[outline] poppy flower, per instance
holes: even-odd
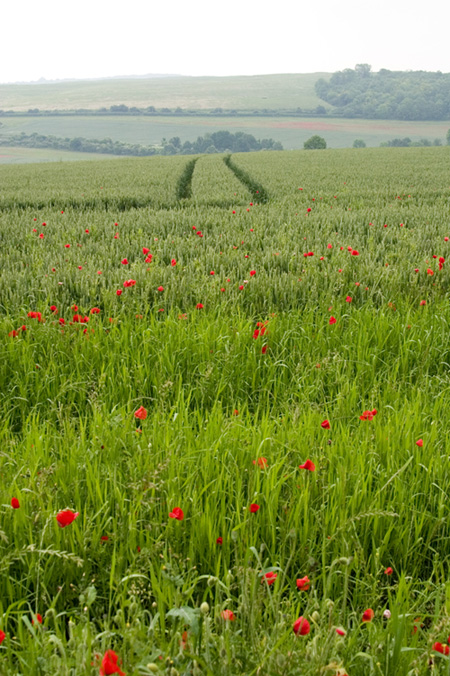
[[[95,307],[90,310],[91,315],[92,314],[98,314],[100,313],[100,309],[96,307]]]
[[[442,257],[440,257],[439,260],[439,270],[442,270],[443,265],[445,261],[446,260]]]
[[[169,518],[175,519],[181,521],[184,519],[184,514],[183,510],[179,507],[175,507],[169,514]]]
[[[253,277],[255,274],[256,276],[256,272],[255,270],[251,270],[250,272],[250,276]]]
[[[419,439],[416,443],[417,446],[422,447],[423,447],[423,440],[421,439]]]
[[[136,281],[131,279],[130,280],[126,280],[123,284],[124,287],[127,288],[131,287],[135,285],[136,285]]]
[[[1,629],[0,632],[0,645],[2,644],[6,636],[5,631],[4,633]]]
[[[66,244],[65,247],[66,248],[70,248],[71,245],[70,244]]]
[[[315,471],[316,468],[314,463],[311,460],[307,459],[303,465],[299,465],[300,470],[301,469],[304,469],[310,471]]]
[[[329,320],[329,324],[332,325],[336,324],[337,321],[335,317],[333,316],[331,316]]]
[[[219,536],[216,540],[216,544],[221,545],[223,544],[223,538]]]
[[[420,302],[420,306],[425,306],[426,304],[426,300],[421,300]]]
[[[293,626],[293,630],[296,635],[301,635],[303,636],[309,634],[310,630],[310,625],[308,621],[302,616],[300,616],[295,622]]]
[[[38,624],[42,624],[43,620],[42,616],[38,613],[36,613],[36,619]],[[34,619],[32,619],[32,623],[34,626]]]
[[[393,574],[393,570],[392,567],[388,567],[384,570],[384,574],[389,575],[389,576]]]
[[[362,622],[371,622],[374,616],[374,611],[370,608],[365,610],[362,616]]]
[[[330,429],[330,422],[326,419],[321,423],[321,427],[324,429]]]
[[[50,309],[52,313],[57,313],[58,311],[56,306],[55,305],[51,305],[53,306],[50,306]]]
[[[256,460],[254,460],[252,461],[255,466],[257,464],[261,469],[265,469],[267,467],[268,463],[267,459],[264,457],[260,457]]]
[[[125,676],[125,673],[121,670],[117,664],[119,658],[117,654],[112,650],[107,650],[103,656],[99,671],[100,676],[110,676],[114,674],[119,674],[119,676]]]
[[[266,354],[267,348],[269,346],[265,345],[264,345],[261,350],[262,355],[263,354]]]
[[[56,519],[61,528],[63,528],[70,524],[79,516],[79,512],[74,512],[71,510],[62,510],[56,515]]]
[[[359,256],[359,252],[356,250],[352,250],[351,253],[352,256]]]
[[[260,506],[259,505],[255,503],[251,503],[249,509],[250,513],[256,513],[260,508]]]
[[[30,318],[34,318],[38,320],[38,322],[41,322],[42,320],[42,316],[41,312],[40,312],[30,311],[32,312],[28,312],[27,317]]]
[[[171,266],[174,267],[175,267],[177,263],[176,259],[172,259],[171,262]]]
[[[352,297],[351,296],[347,296],[346,298],[346,302],[349,303],[353,302],[352,301]]]
[[[39,236],[40,239],[44,239],[44,234],[42,233],[40,233]]]
[[[442,654],[449,655],[450,651],[450,650],[449,646],[445,646],[443,645],[439,642],[435,642],[432,647],[432,651],[433,650]]]
[[[105,535],[101,536],[101,541],[105,541],[105,542],[109,540],[109,537]]]
[[[362,415],[360,416],[360,420],[367,420],[371,421],[377,413],[377,410],[375,409],[371,410],[373,411],[368,410],[364,411]]]
[[[14,509],[18,509],[20,506],[19,500],[15,497],[14,496],[11,500],[11,507]]]
[[[271,571],[264,574],[261,579],[261,583],[264,584],[265,581],[270,587],[276,581],[277,577],[277,573]]]
[[[145,255],[149,254],[150,251],[151,250],[145,247],[143,247],[142,250],[143,254]]]
[[[162,286],[160,286],[157,288],[158,292],[162,292],[164,291],[164,287]]]
[[[203,309],[204,307],[202,303],[197,303],[196,308],[197,309]]]
[[[141,420],[145,420],[147,416],[147,410],[142,406],[140,406],[137,411],[136,410],[134,416],[139,419]]]
[[[234,613],[230,610],[226,609],[222,611],[221,612],[221,616],[223,620],[228,621],[233,621],[236,619]]]
[[[308,577],[309,576],[303,576],[305,577],[296,580],[296,584],[299,591],[305,591],[309,590],[310,586],[310,581]]]
[[[122,290],[120,289],[119,288],[116,292],[116,295],[119,296],[122,294]]]
[[[336,628],[336,633],[340,636],[345,636],[346,634],[345,630],[344,630],[341,628]]]
[[[17,331],[15,330],[13,330],[8,333],[9,338],[10,337],[13,337],[14,338],[18,336],[19,335]]]

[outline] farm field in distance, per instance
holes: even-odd
[[[86,117],[82,116],[44,117],[1,117],[0,135],[5,136],[21,133],[51,135],[62,137],[81,137],[95,139],[110,138],[115,141],[148,145],[159,144],[163,138],[181,137],[181,141],[195,141],[197,137],[224,129],[234,133],[240,131],[254,135],[256,139],[271,138],[281,142],[286,150],[303,148],[303,143],[314,134],[322,135],[330,148],[351,147],[355,139],[363,139],[368,146],[376,146],[391,139],[408,137],[415,141],[425,138],[432,142],[438,137],[444,145],[450,122],[415,122],[388,120],[353,120],[337,118],[292,118],[276,117],[272,118],[256,117],[190,117],[168,116],[153,117],[125,116]],[[42,149],[42,160],[51,157],[46,148]],[[0,157],[0,163],[9,162],[8,157]],[[0,155],[8,154],[0,146]],[[64,153],[64,159],[70,158],[70,153]]]
[[[0,671],[1,675],[92,676],[99,674],[190,676],[421,676],[448,673],[450,624],[450,495],[448,413],[450,404],[449,285],[450,208],[449,147],[278,152],[143,158],[0,166],[0,387],[1,397],[0,438]],[[106,667],[100,662],[108,649],[119,657]]]
[[[268,108],[277,109],[286,107],[312,109],[319,105],[329,108],[316,94],[314,86],[317,79],[323,77],[328,78],[331,74],[318,73],[219,77],[198,77],[178,76],[119,78],[26,84],[0,84],[1,109],[7,110],[26,111],[31,108],[62,110],[77,108],[95,109],[120,103],[130,106],[208,109],[220,108],[229,109],[237,108],[248,110]]]

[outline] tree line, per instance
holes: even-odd
[[[108,138],[102,139],[87,139],[82,137],[66,138],[34,133],[29,135],[22,133],[14,135],[0,136],[0,146],[17,146],[33,148],[48,148],[60,150],[129,156],[178,155],[231,152],[248,152],[266,150],[283,150],[282,144],[270,138],[259,140],[252,135],[242,132],[231,133],[227,131],[219,131],[203,136],[199,136],[195,142],[186,141],[182,143],[180,137],[174,137],[168,140],[163,139],[159,145],[149,146],[125,143]]]
[[[322,78],[315,83],[315,92],[321,99],[334,107],[332,115],[350,118],[415,120],[450,120],[450,73],[418,71],[393,71],[382,69],[378,73],[373,73],[369,64],[359,64],[353,69],[347,69],[334,73],[328,82]]]

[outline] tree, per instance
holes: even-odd
[[[447,145],[450,145],[450,128],[447,132],[446,137]]]
[[[304,142],[304,149],[326,149],[327,145],[325,140],[324,138],[317,135],[314,135]]]
[[[366,144],[364,140],[360,139],[355,139],[353,143],[353,148],[365,148],[366,146]]]

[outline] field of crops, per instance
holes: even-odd
[[[448,420],[450,402],[449,283],[450,206],[449,147],[239,154],[0,167],[0,459],[0,673],[5,676],[183,675],[228,676],[415,676],[449,673],[450,597],[450,490]]]
[[[82,116],[40,117],[36,116],[2,117],[1,136],[9,136],[24,133],[28,135],[35,133],[60,137],[99,139],[110,138],[114,141],[144,145],[160,144],[163,138],[181,137],[182,142],[189,141],[194,142],[198,136],[225,130],[235,133],[240,131],[254,135],[256,139],[269,138],[281,142],[285,150],[303,149],[304,142],[316,133],[326,139],[329,148],[351,148],[355,139],[363,139],[368,147],[379,147],[380,143],[396,138],[408,137],[415,142],[425,138],[432,142],[438,137],[444,146],[450,121],[419,121],[375,120],[334,118],[244,117],[133,116],[118,116]],[[8,158],[2,159],[1,155],[8,153],[0,146],[0,163],[6,162]],[[43,147],[41,151],[45,160],[51,151]],[[62,155],[67,154],[60,151],[58,158]]]

